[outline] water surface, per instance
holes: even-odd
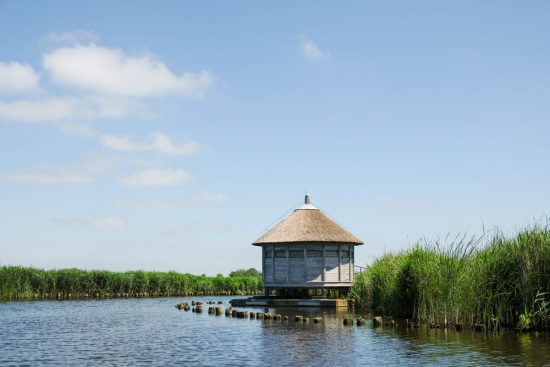
[[[173,306],[178,302],[196,300],[224,300],[227,308],[229,297],[195,297],[186,299],[174,298],[8,302],[0,302],[0,365],[50,365],[97,366],[121,365],[252,366],[264,365],[277,366],[337,366],[382,365],[463,366],[550,365],[550,336],[546,334],[511,332],[497,335],[483,332],[418,329],[408,329],[401,324],[396,328],[373,328],[369,321],[366,326],[344,326],[342,320],[351,314],[326,309],[306,308],[296,309],[282,308],[269,311],[291,316],[289,321],[264,321],[207,315],[207,304],[202,315],[178,310]],[[292,320],[296,314],[307,316],[324,316],[322,324],[296,323]],[[263,311],[257,308],[247,308],[251,311]]]

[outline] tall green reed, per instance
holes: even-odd
[[[485,236],[468,238],[464,236],[440,239],[432,242],[423,240],[409,250],[394,254],[387,254],[376,260],[361,273],[357,275],[351,292],[358,304],[371,309],[375,312],[396,317],[412,318],[422,322],[441,325],[460,324],[470,325],[483,324],[490,328],[514,327],[525,328],[547,328],[550,324],[550,230],[547,224],[524,229],[512,238],[507,238],[497,230],[491,237]],[[485,246],[480,244],[489,238]]]
[[[114,272],[98,270],[65,269],[53,270],[45,270],[27,267],[13,266],[1,266],[0,271],[0,299],[16,299],[86,297],[118,297],[151,296],[232,295],[257,294],[262,291],[262,282],[260,276],[209,277],[202,275],[185,274],[174,272],[148,272],[142,271]]]

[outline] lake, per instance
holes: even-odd
[[[462,366],[550,365],[550,338],[549,334],[508,332],[498,335],[483,332],[418,329],[407,329],[402,321],[396,327],[373,328],[369,318],[366,326],[343,326],[343,320],[349,313],[326,309],[306,308],[296,309],[282,308],[269,311],[291,316],[289,321],[254,320],[208,315],[208,305],[203,305],[204,313],[198,314],[177,310],[175,304],[182,301],[224,300],[226,308],[231,297],[171,298],[5,302],[0,302],[0,365],[51,365],[98,366],[121,365],[250,366],[337,366],[382,365]],[[295,314],[324,317],[321,324],[293,322]],[[240,310],[263,311],[263,308],[239,308]]]

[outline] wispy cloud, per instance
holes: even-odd
[[[150,201],[151,207],[158,209],[172,209],[183,206],[181,204],[181,203],[176,200],[167,200],[163,199],[165,200],[154,200]]]
[[[54,49],[43,57],[43,66],[50,74],[55,82],[68,86],[101,94],[140,97],[156,96],[172,94],[191,95],[200,95],[212,84],[213,78],[211,74],[205,71],[193,72],[185,72],[179,75],[175,74],[167,68],[165,64],[152,55],[130,56],[120,49],[103,47],[92,44]]]
[[[195,206],[201,206],[215,204],[220,204],[225,203],[228,199],[228,194],[221,192],[204,192],[193,198],[183,200],[173,199],[159,199],[150,201],[150,206],[157,209],[168,209],[187,208]]]
[[[220,192],[203,192],[198,198],[198,202],[201,203],[209,204],[214,203],[222,203],[227,201],[228,197],[226,193]]]
[[[94,227],[102,229],[119,229],[126,228],[127,224],[125,221],[119,218],[112,217],[108,217],[108,218],[101,219],[93,221],[92,224]]]
[[[192,174],[182,169],[148,169],[135,173],[134,175],[125,177],[120,179],[120,183],[126,186],[141,187],[152,187],[175,186],[180,186],[189,184],[195,179]]]
[[[84,219],[79,219],[55,218],[51,218],[51,221],[65,226],[74,227],[91,227],[99,229],[123,229],[127,227],[126,221],[122,219],[114,217],[106,217],[108,218],[94,219],[96,220]]]
[[[57,125],[60,131],[69,136],[78,137],[78,138],[93,137],[96,135],[96,131],[89,126],[85,124],[79,123],[63,123]]]
[[[71,120],[92,120],[98,118],[119,118],[134,114],[138,114],[143,110],[143,106],[140,102],[133,100],[121,98],[107,98],[100,96],[88,96],[84,97],[70,96],[60,96],[37,99],[22,99],[13,101],[5,102],[0,101],[0,119],[18,122],[57,122]]]
[[[322,50],[315,42],[310,39],[304,39],[301,44],[301,49],[302,53],[307,59],[312,61],[316,61],[330,57],[330,51],[326,50]]]
[[[23,171],[12,173],[5,176],[9,181],[20,182],[42,184],[87,184],[93,181],[93,176],[87,173],[75,172],[69,172],[41,170],[36,170],[32,171]]]
[[[39,90],[39,81],[40,77],[30,65],[17,62],[0,62],[0,94],[18,93],[27,92],[33,92]]]
[[[149,135],[150,142],[138,142],[126,135],[101,134],[100,140],[103,145],[111,149],[123,151],[153,151],[159,153],[171,155],[179,155],[186,156],[195,154],[203,150],[203,146],[188,136],[184,137],[180,142],[175,142],[166,134],[158,132],[154,132]]]
[[[432,206],[433,202],[432,198],[426,197],[403,197],[385,196],[377,199],[378,204],[386,207],[409,208],[415,208],[428,207]]]
[[[61,33],[50,33],[46,38],[50,41],[58,43],[72,43],[91,42],[98,41],[101,37],[96,33],[89,30],[75,30]]]

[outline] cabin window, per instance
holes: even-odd
[[[275,253],[275,258],[286,258],[286,250],[276,250]]]
[[[308,249],[307,252],[307,256],[310,257],[322,257],[323,255],[323,251],[321,250],[312,250]]]
[[[302,250],[290,250],[289,253],[289,257],[292,258],[303,258],[304,256],[304,251]]]
[[[350,258],[349,253],[349,251],[342,251],[341,254],[341,258],[344,259],[348,259]]]
[[[268,258],[272,258],[273,256],[273,255],[272,251],[266,251],[265,253],[265,257]]]
[[[325,250],[325,256],[328,257],[338,257],[338,250]]]

